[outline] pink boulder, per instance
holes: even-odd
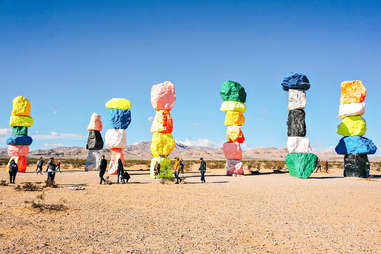
[[[151,91],[151,103],[153,108],[158,111],[159,110],[168,110],[168,111],[172,109],[176,101],[175,86],[174,84],[169,81],[166,81],[166,82],[158,84],[152,86]]]
[[[29,153],[29,146],[25,145],[9,145],[8,148],[8,156],[12,157],[25,156]]]
[[[225,142],[223,145],[223,151],[226,159],[229,160],[242,160],[242,151],[239,143],[235,143]]]
[[[103,127],[100,114],[94,113],[93,113],[90,120],[88,127],[88,130],[91,131],[102,131]]]

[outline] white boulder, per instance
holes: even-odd
[[[288,110],[303,109],[306,107],[306,96],[305,91],[301,90],[293,89],[289,89],[289,95],[288,106]]]
[[[106,146],[109,148],[126,148],[127,146],[126,134],[126,130],[124,129],[108,129],[105,135],[106,142]]]
[[[306,137],[288,137],[287,144],[287,148],[289,153],[311,153],[312,151],[311,145],[309,139]]]
[[[350,104],[341,104],[339,107],[339,113],[338,117],[343,119],[344,118],[348,116],[360,116],[364,114],[365,112],[366,104],[364,103],[352,103]]]

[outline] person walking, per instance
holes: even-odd
[[[60,172],[61,174],[61,163],[62,162],[58,161],[56,167],[56,172]]]
[[[36,172],[37,174],[41,174],[42,176],[43,166],[44,162],[43,157],[39,157],[41,158],[37,161],[37,165]]]
[[[183,176],[184,172],[184,168],[185,164],[183,160],[184,159],[180,159],[180,172]]]
[[[320,159],[318,159],[316,164],[316,168],[315,172],[320,172],[321,170],[321,166]]]
[[[176,184],[179,184],[179,180],[180,180],[179,176],[180,168],[180,161],[178,157],[177,156],[175,161],[174,168],[174,172],[176,180]]]
[[[160,178],[160,163],[159,163],[156,161],[154,168],[155,179],[157,179],[157,177]]]
[[[15,180],[18,170],[18,166],[14,160],[12,159],[9,165],[9,172],[10,180],[10,184],[15,184]]]
[[[119,179],[121,178],[122,183],[124,183],[124,177],[123,179],[124,169],[123,164],[121,160],[122,159],[118,159],[117,175],[117,184],[119,184]]]
[[[205,180],[206,164],[206,163],[203,158],[200,158],[200,166],[199,170],[201,174],[201,182],[203,183],[207,182]]]
[[[46,172],[48,173],[47,184],[53,184],[54,182],[56,169],[56,165],[54,161],[54,157],[50,158],[49,163],[48,161]]]
[[[329,165],[327,160],[325,163],[325,170],[327,174],[328,172]]]
[[[99,175],[100,179],[100,183],[101,185],[103,181],[106,185],[106,181],[103,176],[104,176],[107,166],[107,160],[106,160],[104,155],[103,154],[100,164],[100,168]]]

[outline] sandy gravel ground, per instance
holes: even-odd
[[[13,186],[0,186],[0,253],[381,253],[381,174],[374,172],[375,177],[367,180],[341,177],[341,172],[337,171],[326,174],[314,174],[311,179],[304,180],[291,177],[286,173],[276,174],[269,172],[258,175],[238,177],[226,177],[223,170],[208,171],[207,184],[200,184],[198,173],[187,173],[185,184],[162,184],[149,179],[147,171],[131,170],[132,180],[129,184],[99,185],[97,172],[82,172],[78,169],[56,174],[59,188],[48,188],[43,191],[44,204],[63,204],[69,208],[65,211],[41,211],[31,208],[29,201],[38,200],[37,196],[43,192],[32,192],[16,191]],[[37,176],[31,172],[17,175],[16,183],[43,182],[47,176]],[[86,190],[73,190],[69,187],[80,183]],[[0,172],[0,179],[8,179],[8,172]]]

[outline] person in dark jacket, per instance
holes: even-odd
[[[183,160],[184,159],[180,159],[180,172],[183,176],[184,172],[184,168],[185,164]]]
[[[39,174],[41,174],[42,176],[43,166],[44,162],[43,157],[40,157],[40,158],[37,163],[36,173]]]
[[[201,174],[201,182],[204,183],[205,183],[205,178],[206,166],[206,162],[202,159],[204,158],[200,158],[200,166],[199,170]]]
[[[15,179],[18,171],[18,167],[14,160],[12,159],[9,165],[9,172],[10,180],[10,184],[15,184]]]
[[[124,183],[124,179],[123,177],[124,173],[124,169],[123,164],[121,160],[122,159],[118,159],[117,175],[117,184],[119,184],[119,180],[121,177],[122,183]]]
[[[154,171],[155,179],[158,178],[160,178],[160,163],[156,161],[154,168]]]
[[[99,174],[100,180],[100,184],[102,184],[102,182],[106,183],[106,181],[103,176],[104,176],[107,166],[107,160],[106,160],[104,155],[103,154],[100,164],[100,170]]]
[[[56,170],[56,165],[54,161],[54,158],[51,158],[48,163],[47,166],[46,173],[47,171],[48,175],[47,182],[54,183],[55,176]]]

